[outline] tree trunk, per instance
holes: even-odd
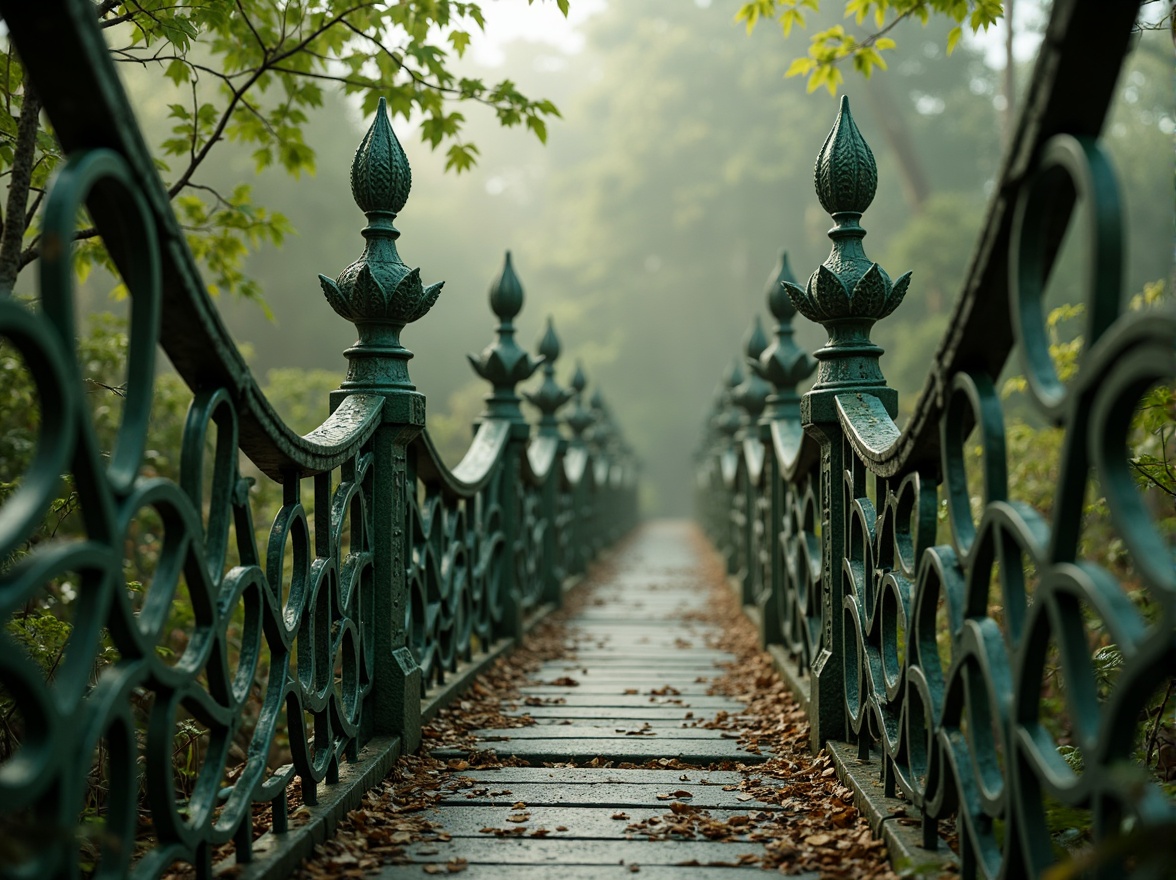
[[[32,174],[35,164],[36,143],[41,103],[31,84],[26,81],[24,85],[23,100],[14,149],[13,163],[2,231],[0,231],[0,296],[11,295],[21,266],[21,255],[26,223],[26,214]]]

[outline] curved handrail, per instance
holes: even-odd
[[[411,444],[409,448],[417,452],[417,477],[422,480],[440,483],[452,497],[470,498],[483,488],[490,479],[506,448],[509,437],[510,423],[495,420],[481,423],[478,428],[471,443],[461,461],[453,469],[447,468],[427,430],[423,431]]]
[[[807,692],[812,747],[879,763],[885,794],[903,796],[922,816],[925,848],[935,849],[939,821],[955,822],[960,859],[988,876],[1046,877],[1055,859],[1046,822],[1051,800],[1082,811],[1114,803],[1114,819],[1092,823],[1090,853],[1103,871],[1163,874],[1168,864],[1141,841],[1161,839],[1176,820],[1176,802],[1139,758],[1143,721],[1168,701],[1176,633],[1171,538],[1132,470],[1132,419],[1150,389],[1176,378],[1176,312],[1169,307],[1124,314],[1121,270],[1123,225],[1114,176],[1097,138],[1131,34],[1138,4],[1096,7],[1078,0],[1056,0],[1021,118],[961,294],[935,354],[914,416],[899,428],[896,393],[886,385],[868,332],[902,300],[909,275],[893,281],[864,255],[858,221],[874,197],[877,168],[845,105],[817,161],[817,194],[834,221],[832,254],[803,287],[781,277],[794,308],[830,331],[815,386],[800,400],[786,358],[757,362],[796,409],[756,422],[748,394],[727,393],[709,424],[731,435],[710,434],[699,470],[698,512],[745,604],[758,605],[764,643],[777,645],[798,690]],[[997,382],[1015,344],[1023,357],[1028,403],[1056,429],[1060,449],[1050,502],[1037,509],[1008,484],[1013,451]],[[1075,373],[1062,383],[1050,356],[1043,291],[1076,203],[1084,205],[1083,344]],[[1123,549],[1111,555],[1092,548],[1088,499],[1093,488],[1105,498],[1106,527]],[[771,431],[768,466],[779,476],[762,489],[749,484],[757,453],[748,440]],[[1068,740],[1054,730],[1060,711],[1042,684],[1054,677],[1063,682]],[[971,443],[980,447],[981,461],[971,465]],[[1068,743],[1082,767],[1071,769]]]
[[[938,427],[946,405],[950,375],[981,365],[991,376],[999,375],[1014,346],[1015,334],[1011,316],[1009,270],[1015,201],[1047,143],[1057,134],[1097,137],[1109,109],[1116,80],[1103,66],[1089,63],[1092,58],[1114,59],[1115,70],[1126,49],[1137,10],[1134,3],[1115,4],[1113,18],[1103,15],[1111,10],[1076,2],[1051,17],[1024,99],[1013,138],[1005,153],[999,181],[991,197],[983,227],[965,273],[963,287],[935,353],[914,413],[885,449],[861,447],[881,477],[939,466]],[[1072,204],[1055,206],[1059,228],[1063,229]],[[1061,238],[1044,255],[1047,275]]]
[[[288,426],[269,403],[210,299],[149,152],[119,81],[108,49],[91,20],[94,11],[88,4],[58,3],[54,33],[56,51],[32,53],[22,60],[37,88],[64,153],[73,154],[100,146],[121,155],[156,227],[161,275],[162,302],[160,342],[177,372],[193,390],[212,384],[229,390],[238,411],[241,449],[264,474],[281,483],[288,474],[304,477],[331,470],[356,452],[370,435],[371,422],[366,418],[354,424],[355,411],[327,419],[321,427],[303,436]],[[11,4],[4,4],[4,19],[16,43],[33,44],[43,4]],[[100,189],[92,190],[86,204],[98,228],[116,231],[119,205],[110,195]],[[138,254],[133,246],[122,247],[112,236],[109,251],[120,272],[129,277]]]

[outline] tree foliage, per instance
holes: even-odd
[[[847,59],[856,71],[868,78],[875,68],[886,69],[887,63],[882,53],[896,48],[897,43],[889,34],[903,21],[914,19],[925,25],[934,17],[947,17],[956,24],[947,34],[946,51],[952,53],[966,29],[974,33],[988,28],[999,20],[1004,12],[1001,0],[844,0],[844,17],[860,27],[869,20],[876,29],[872,32],[853,33],[842,24],[836,24],[811,34],[807,54],[793,60],[786,73],[786,77],[805,76],[809,93],[824,85],[832,95],[844,80],[839,64]],[[777,19],[786,38],[794,27],[806,28],[809,14],[821,12],[820,0],[749,0],[739,7],[735,20],[745,22],[749,33],[763,20]]]
[[[101,0],[93,5],[115,61],[155,77],[171,129],[156,146],[156,160],[196,255],[202,260],[212,291],[226,290],[260,300],[260,288],[241,271],[244,255],[261,243],[280,245],[292,228],[284,216],[255,204],[248,185],[223,194],[200,177],[221,144],[231,140],[250,148],[257,172],[273,166],[295,177],[315,171],[315,153],[302,136],[310,114],[340,93],[358,98],[365,113],[374,112],[379,96],[386,97],[393,115],[419,120],[421,138],[433,148],[446,150],[447,168],[460,173],[475,165],[479,147],[463,137],[466,116],[454,107],[472,103],[487,106],[502,127],[522,126],[545,142],[547,121],[560,113],[551,100],[529,98],[508,78],[495,83],[460,75],[454,66],[485,22],[481,3],[456,0],[407,0],[394,4],[365,0]],[[7,40],[0,51],[0,176],[8,177],[9,195],[0,242],[0,289],[12,289],[18,271],[38,256],[37,214],[48,179],[63,158],[51,132],[38,125],[40,104],[25,82],[21,62]],[[108,263],[95,239],[80,250],[82,266]],[[83,228],[78,238],[91,241],[97,231]],[[565,15],[569,0],[555,0]]]

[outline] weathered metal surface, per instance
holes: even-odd
[[[765,411],[773,435],[764,461],[731,431],[726,399],[710,418],[697,481],[700,516],[721,553],[751,579],[766,642],[779,645],[809,689],[814,748],[831,741],[853,743],[860,760],[874,761],[883,794],[903,796],[923,818],[923,845],[935,848],[939,821],[955,821],[963,876],[1042,877],[1055,860],[1046,813],[1059,808],[1090,812],[1093,862],[1082,876],[1168,877],[1176,802],[1131,756],[1136,730],[1149,698],[1176,670],[1176,586],[1171,547],[1137,492],[1130,471],[1126,427],[1146,388],[1176,379],[1176,316],[1169,310],[1124,314],[1120,267],[1123,232],[1115,181],[1096,139],[1137,10],[1134,2],[1104,6],[1057,0],[1017,131],[959,302],[935,357],[916,413],[902,430],[893,422],[897,401],[879,369],[868,326],[894,308],[907,276],[893,282],[863,255],[859,222],[877,182],[872,159],[844,104],[817,163],[817,195],[835,220],[833,253],[804,289],[784,279],[793,306],[830,331],[815,384],[795,413]],[[1050,515],[1010,499],[1004,411],[995,384],[1015,344],[1038,416],[1062,428],[1065,438]],[[1084,345],[1075,376],[1063,386],[1050,359],[1042,296],[1059,242],[1077,204],[1085,208]],[[1095,473],[1118,537],[1133,559],[1131,584],[1080,553],[1084,502]],[[1041,689],[1048,664],[1056,668],[1081,770],[1062,759]],[[1088,631],[1096,626],[1124,655],[1108,695],[1100,699]],[[969,491],[964,445],[969,434],[980,447],[980,498]],[[1153,611],[1146,617],[1126,593],[1142,588]],[[748,517],[766,515],[762,529],[747,528]],[[766,558],[767,573],[744,567]],[[945,534],[937,534],[941,510],[947,517]]]
[[[324,424],[303,437],[288,429],[265,399],[213,307],[127,103],[88,0],[52,0],[36,4],[0,2],[0,12],[69,158],[46,197],[39,310],[0,297],[0,338],[18,348],[38,388],[43,429],[31,466],[0,510],[0,617],[7,625],[70,578],[78,593],[62,663],[45,671],[0,628],[0,688],[12,704],[7,728],[21,746],[0,764],[0,877],[79,877],[84,847],[97,877],[155,877],[184,862],[207,878],[223,844],[233,843],[240,863],[252,859],[254,807],[272,805],[272,827],[258,853],[273,866],[329,829],[386,759],[419,743],[421,715],[441,699],[436,686],[494,654],[586,561],[635,522],[635,467],[628,451],[613,443],[580,448],[572,465],[551,425],[533,449],[512,386],[526,371],[497,369],[534,360],[509,350],[510,320],[522,305],[521,288],[506,273],[491,296],[500,324],[498,342],[483,366],[497,396],[463,462],[451,471],[440,461],[425,428],[425,400],[412,385],[401,330],[427,312],[439,292],[399,259],[393,220],[408,198],[410,169],[382,108],[352,163],[352,195],[368,217],[363,255],[334,279],[320,278],[329,304],[358,327],[345,380],[323,405]],[[85,205],[131,292],[128,380],[122,425],[112,450],[99,449],[81,393],[84,373],[74,353],[76,329],[71,245],[81,205]],[[194,392],[174,482],[140,472],[149,429],[157,345]],[[60,490],[61,474],[72,476],[82,510],[83,538],[26,543]],[[138,601],[123,567],[137,548],[145,512],[161,519],[158,565]],[[238,450],[281,486],[282,504],[271,526],[255,520],[250,485],[238,466]],[[202,743],[190,790],[179,790],[171,761],[179,726],[196,724]],[[182,589],[195,620],[179,658],[159,650]],[[291,784],[316,816],[312,832],[287,835]],[[276,768],[268,758],[276,743],[288,749],[288,762]],[[86,814],[88,786],[97,781],[103,791]],[[366,742],[380,743],[376,759],[360,755]]]

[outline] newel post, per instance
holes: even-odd
[[[499,320],[496,339],[477,356],[467,355],[475,373],[492,384],[492,392],[484,397],[485,408],[477,420],[479,424],[496,421],[507,423],[508,432],[499,485],[499,500],[502,512],[504,547],[500,585],[504,599],[500,636],[518,639],[525,633],[519,575],[522,550],[521,541],[522,517],[521,464],[530,436],[530,428],[521,409],[521,399],[514,386],[527,380],[543,362],[543,358],[535,359],[516,342],[513,320],[521,310],[524,299],[523,288],[513,268],[509,250],[500,274],[492,284],[489,295],[491,309]]]
[[[766,297],[769,310],[776,321],[773,341],[755,357],[749,357],[748,367],[771,385],[772,391],[767,397],[758,423],[765,454],[761,492],[769,494],[769,521],[762,539],[769,558],[764,573],[767,580],[757,598],[761,625],[761,640],[764,645],[784,643],[781,615],[784,599],[784,558],[779,544],[784,512],[784,487],[774,441],[774,425],[784,429],[800,424],[800,399],[796,387],[816,370],[816,361],[795,343],[792,322],[796,312],[783,285],[795,282],[786,251],[782,252],[767,282]]]
[[[866,231],[857,223],[872,201],[876,191],[877,171],[873,156],[850,115],[848,99],[843,96],[837,120],[825,142],[815,165],[815,189],[822,205],[835,222],[828,234],[833,243],[829,257],[809,278],[806,290],[788,281],[781,283],[795,309],[807,318],[823,325],[829,335],[828,343],[814,354],[818,362],[817,382],[800,402],[803,428],[821,444],[821,517],[823,561],[822,595],[823,645],[812,667],[810,718],[814,751],[831,739],[847,739],[844,685],[843,578],[842,565],[845,554],[847,497],[864,494],[861,471],[848,456],[837,412],[838,396],[868,394],[878,398],[892,418],[897,414],[897,392],[887,386],[878,362],[883,351],[868,337],[873,324],[893,312],[904,296],[910,280],[909,272],[892,282],[884,270],[866,257],[862,243]]]
[[[374,121],[356,152],[351,171],[352,195],[369,222],[361,232],[366,242],[363,254],[334,280],[319,275],[324,294],[336,313],[355,324],[360,338],[345,353],[350,365],[341,388],[330,395],[332,412],[354,393],[383,397],[382,422],[372,440],[371,497],[375,655],[376,660],[371,701],[372,734],[401,735],[404,751],[413,751],[420,743],[421,672],[407,644],[405,605],[407,601],[406,567],[409,549],[407,495],[415,483],[407,465],[407,446],[424,429],[426,400],[410,381],[407,363],[413,354],[400,343],[403,326],[424,316],[436,301],[443,284],[423,287],[418,269],[409,269],[399,257],[395,243],[401,234],[392,223],[407,201],[411,185],[411,168],[388,120],[385,101],[381,97]]]
[[[572,399],[573,393],[555,382],[555,363],[561,352],[560,342],[549,316],[546,330],[539,343],[538,350],[543,359],[543,381],[537,391],[525,395],[527,401],[541,413],[537,431],[538,436],[556,444],[554,464],[543,486],[542,504],[545,527],[543,534],[543,599],[559,608],[562,604],[563,580],[567,573],[558,564],[556,521],[558,514],[557,507],[563,457],[568,444],[561,434],[558,411]]]

